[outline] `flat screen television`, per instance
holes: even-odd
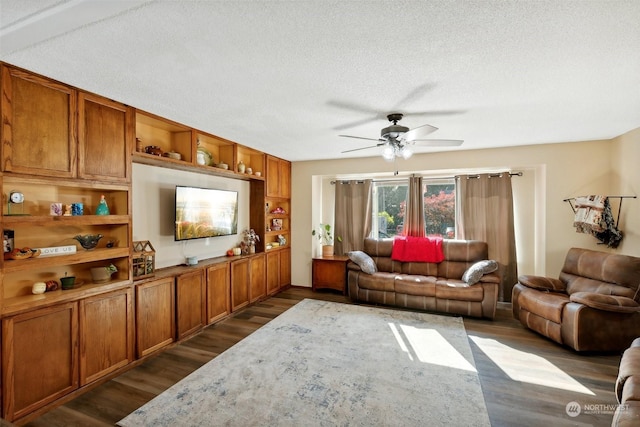
[[[176,186],[175,197],[175,240],[178,241],[213,237],[237,234],[238,202],[238,191],[194,187],[188,186]]]

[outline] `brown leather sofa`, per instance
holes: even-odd
[[[624,353],[621,360],[620,366],[615,388],[616,397],[619,405],[614,414],[612,422],[612,427],[631,427],[640,425],[640,338],[636,338],[628,349]]]
[[[443,240],[442,245],[445,260],[439,263],[421,262],[399,262],[391,258],[393,239],[381,239],[365,238],[363,251],[374,260],[378,271],[373,274],[364,273],[359,266],[353,262],[348,262],[348,286],[351,299],[356,301],[417,309],[493,319],[495,315],[500,277],[497,273],[484,274],[477,283],[470,285],[461,279],[466,270],[478,261],[487,260],[489,248],[485,242],[461,240]]]
[[[634,339],[640,335],[640,306],[638,302],[640,281],[640,258],[577,248],[573,248],[568,251],[559,279],[538,276],[522,275],[513,289],[512,296],[513,315],[525,326],[559,343],[570,347],[577,351],[621,351],[627,348]]]

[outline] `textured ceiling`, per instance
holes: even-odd
[[[0,57],[4,61],[292,161],[379,155],[376,149],[340,154],[344,150],[367,146],[369,141],[337,137],[341,133],[377,139],[389,112],[411,113],[401,123],[411,128],[428,123],[439,128],[431,137],[466,140],[458,150],[611,138],[640,126],[640,1],[593,0],[405,1],[172,1],[0,0]],[[419,152],[431,152],[436,148],[420,148]]]

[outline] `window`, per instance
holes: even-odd
[[[380,181],[373,184],[373,217],[372,236],[383,237],[391,237],[402,234],[408,187],[408,181]],[[423,184],[425,227],[425,234],[451,238],[455,238],[455,179],[424,179]]]

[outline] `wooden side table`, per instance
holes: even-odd
[[[325,256],[312,259],[312,290],[323,289],[331,289],[339,291],[346,295],[347,293],[347,263],[350,261],[348,256]]]

